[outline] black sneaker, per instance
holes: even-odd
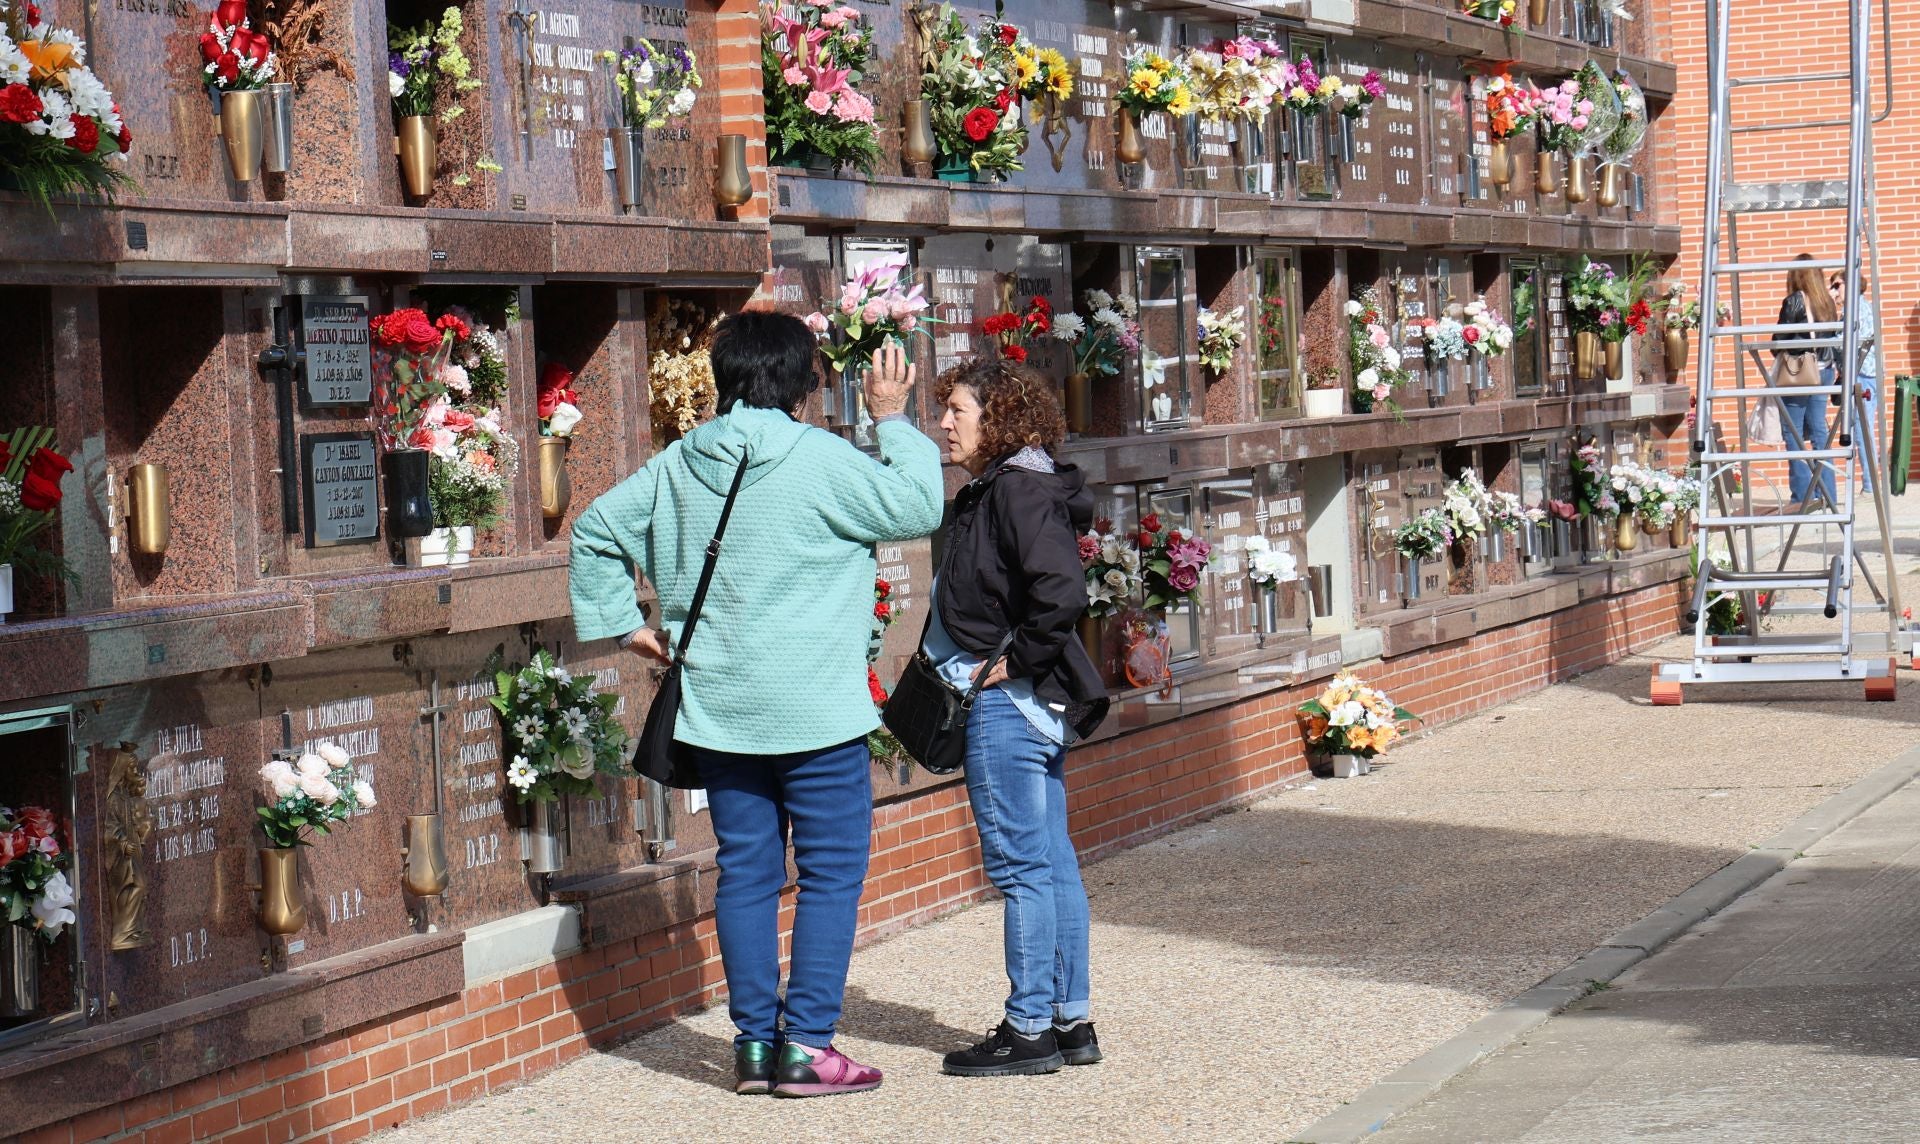
[[[1103,1058],[1092,1021],[1082,1019],[1066,1027],[1055,1023],[1053,1031],[1057,1045],[1066,1065],[1089,1065],[1099,1063]]]
[[[1051,1027],[1031,1036],[1020,1035],[1004,1020],[988,1038],[969,1049],[946,1054],[943,1066],[945,1073],[957,1076],[980,1077],[1047,1074],[1057,1071],[1065,1064]]]
[[[736,1093],[744,1095],[766,1095],[772,1090],[775,1070],[775,1055],[774,1046],[766,1042],[748,1041],[735,1046]]]

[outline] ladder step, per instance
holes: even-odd
[[[1783,272],[1806,268],[1825,269],[1844,269],[1847,263],[1844,258],[1832,259],[1753,262],[1734,262],[1718,264],[1714,268],[1715,273]]]
[[[1709,582],[1712,592],[1723,595],[1749,591],[1764,592],[1810,590],[1824,592],[1829,586],[1829,580],[1825,575],[1796,577],[1788,574],[1783,574],[1776,578],[1770,579],[1760,578],[1730,582],[1715,578]],[[1765,574],[1753,574],[1760,577]]]
[[[1742,78],[1729,77],[1728,84],[1730,88],[1746,86],[1761,86],[1785,84],[1797,84],[1813,82],[1833,82],[1852,79],[1852,72],[1843,71],[1839,72],[1815,73],[1800,75],[1783,75]]]
[[[1818,180],[1795,182],[1739,184],[1726,184],[1722,198],[1722,210],[1729,212],[1746,212],[1844,208],[1847,203],[1847,180]]]
[[[1761,386],[1725,387],[1708,391],[1707,400],[1729,400],[1737,397],[1830,395],[1844,393],[1845,386],[1836,384],[1825,386]]]
[[[1716,659],[1756,656],[1815,655],[1839,655],[1848,652],[1847,643],[1808,643],[1787,645],[1716,645],[1698,649],[1695,654],[1701,658]]]
[[[1851,523],[1854,518],[1848,514],[1824,512],[1820,513],[1791,514],[1785,513],[1774,515],[1760,514],[1722,517],[1709,515],[1702,518],[1700,524],[1706,527],[1836,524]]]
[[[1710,332],[1711,336],[1830,332],[1844,332],[1844,324],[1838,320],[1830,322],[1777,323],[1723,326],[1715,325]],[[1795,339],[1796,343],[1804,342],[1810,345],[1822,344],[1823,339]]]
[[[1836,460],[1850,457],[1853,451],[1849,449],[1802,450],[1777,450],[1742,452],[1711,452],[1700,454],[1698,459],[1708,463],[1727,463],[1766,460]]]

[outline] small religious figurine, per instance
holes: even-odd
[[[154,827],[151,812],[146,803],[146,773],[130,744],[122,744],[111,756],[105,829],[109,850],[106,882],[111,908],[110,949],[117,951],[136,949],[148,944],[153,940],[142,924],[147,885],[139,864],[140,854]]]

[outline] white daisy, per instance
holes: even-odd
[[[507,777],[510,784],[522,791],[528,790],[539,778],[538,772],[524,756],[516,755],[508,768]]]

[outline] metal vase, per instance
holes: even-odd
[[[407,195],[414,198],[425,198],[433,191],[437,166],[437,139],[432,118],[428,116],[409,116],[401,119],[398,128],[398,143],[403,186]]]
[[[290,83],[272,83],[265,86],[266,105],[265,110],[264,169],[271,173],[284,173],[288,171],[293,150],[293,116],[294,86]]]
[[[1675,549],[1687,547],[1689,542],[1689,519],[1686,513],[1679,513],[1675,518],[1670,527],[1670,542]]]
[[[39,937],[31,930],[18,924],[4,924],[0,939],[0,973],[4,973],[4,980],[0,982],[0,1016],[16,1018],[33,1016],[39,1009]]]
[[[1065,409],[1067,424],[1070,431],[1083,434],[1091,431],[1092,415],[1091,379],[1086,373],[1077,371],[1067,377]]]
[[[566,463],[569,438],[546,436],[539,439],[538,458],[540,505],[543,518],[556,521],[564,516],[570,504],[571,488]]]
[[[1139,163],[1144,159],[1145,153],[1135,111],[1122,107],[1118,123],[1115,154],[1119,161],[1125,163]]]
[[[1638,545],[1638,536],[1634,515],[1622,511],[1616,520],[1615,535],[1615,548],[1622,553],[1632,552]]]
[[[1623,343],[1618,341],[1605,341],[1604,346],[1604,358],[1605,378],[1609,380],[1621,379],[1623,365]]]
[[[928,107],[923,100],[907,100],[904,105],[902,159],[909,164],[931,163],[937,154],[937,142],[932,131]]]
[[[1104,674],[1104,668],[1102,664],[1102,634],[1103,618],[1084,613],[1077,623],[1077,633],[1083,647],[1097,670]]]
[[[1490,146],[1489,169],[1489,182],[1495,186],[1506,187],[1512,180],[1512,161],[1506,140],[1502,139],[1493,141]]]
[[[521,829],[521,853],[529,872],[540,874],[554,873],[562,869],[565,863],[564,827],[558,799],[543,801],[530,801],[521,805],[528,824]]]
[[[170,481],[167,466],[142,462],[131,467],[128,476],[130,546],[135,554],[155,556],[164,554],[170,542]]]
[[[1536,192],[1543,195],[1549,195],[1558,191],[1558,178],[1554,152],[1543,148],[1536,154],[1535,186]]]
[[[7,616],[14,610],[13,573],[13,567],[10,563],[0,564],[0,624],[4,624]]]
[[[223,91],[220,101],[221,132],[231,175],[236,182],[252,182],[260,172],[263,156],[265,125],[265,96],[259,90]]]
[[[1575,377],[1581,379],[1592,379],[1598,375],[1602,365],[1602,354],[1599,334],[1589,331],[1580,331],[1575,334]]]
[[[1589,186],[1586,156],[1577,154],[1569,158],[1565,197],[1569,203],[1580,203],[1589,199]]]
[[[411,815],[407,817],[407,845],[403,851],[405,859],[403,884],[406,891],[416,897],[438,896],[444,892],[450,880],[448,862],[445,849],[442,816],[436,813]]]
[[[717,169],[714,190],[716,204],[721,207],[732,208],[742,206],[752,198],[753,190],[746,152],[746,136],[742,134],[723,134],[718,137],[716,148]]]
[[[1537,30],[1543,30],[1549,19],[1549,0],[1529,0],[1529,25]]]
[[[298,864],[299,852],[297,848],[260,848],[261,882],[257,921],[262,930],[275,936],[286,936],[299,932],[306,923],[305,903],[299,876]]]
[[[429,454],[423,449],[406,448],[390,450],[385,456],[384,471],[388,529],[390,536],[399,539],[428,536],[433,530],[433,518],[429,490]]]
[[[1623,177],[1623,169],[1616,164],[1609,163],[1601,167],[1597,202],[1603,207],[1616,207],[1620,200],[1620,190]]]
[[[620,127],[613,130],[612,134],[617,192],[622,211],[631,212],[641,205],[643,196],[645,128]]]
[[[1685,370],[1688,362],[1689,342],[1686,330],[1670,327],[1664,331],[1664,346],[1667,369],[1671,375],[1678,375]]]
[[[1260,600],[1260,630],[1263,638],[1261,642],[1264,644],[1264,637],[1277,634],[1280,630],[1280,621],[1278,601],[1278,584],[1268,584],[1258,589]]]

